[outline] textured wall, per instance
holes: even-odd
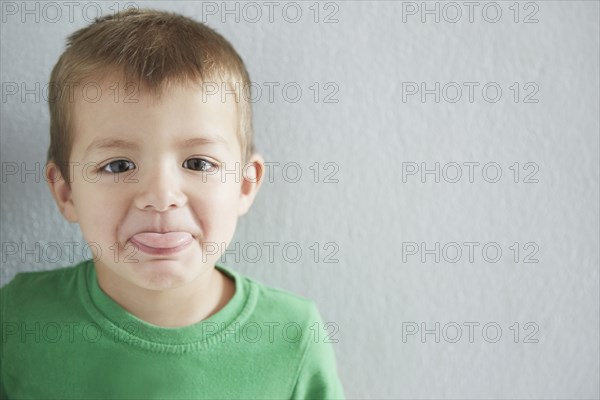
[[[339,325],[335,350],[348,398],[599,398],[599,221],[598,217],[599,109],[599,56],[598,1],[573,1],[472,3],[472,23],[465,3],[347,2],[252,3],[153,2],[154,7],[176,11],[205,21],[229,38],[245,60],[253,79],[264,89],[255,106],[256,145],[268,161],[291,165],[284,176],[280,165],[265,183],[251,212],[240,220],[235,240],[242,246],[255,241],[264,252],[257,263],[246,258],[227,257],[227,263],[251,277],[315,299],[325,319]],[[2,285],[19,271],[51,269],[81,260],[81,245],[72,254],[65,245],[57,262],[52,244],[82,240],[77,227],[63,221],[40,174],[12,175],[12,167],[43,165],[48,141],[48,115],[43,88],[70,32],[86,24],[85,17],[94,16],[97,4],[105,14],[114,3],[75,4],[70,22],[69,7],[58,1],[62,15],[40,3],[28,3],[34,14],[23,13],[23,3],[3,2],[1,30],[1,154],[3,173],[1,196]],[[439,103],[430,95],[408,94],[423,81],[430,90],[440,83]],[[303,249],[298,262],[284,258],[280,249],[289,242]],[[281,243],[270,260],[265,241]],[[433,169],[439,164],[439,183],[434,173],[421,176],[422,167]],[[293,183],[294,171],[292,162],[300,164],[302,177]],[[433,14],[421,14],[422,8],[439,9],[439,23]],[[293,103],[294,85],[302,88],[302,98]],[[279,83],[269,101],[268,82]],[[293,22],[297,7],[303,12],[299,22]],[[319,161],[317,182],[311,165]],[[20,98],[24,88],[35,92]],[[455,179],[458,163],[463,175]],[[454,102],[459,86],[463,95]],[[494,182],[498,167],[503,175]],[[315,241],[320,250],[315,261]],[[339,182],[325,182],[327,175]]]

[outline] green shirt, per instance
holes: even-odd
[[[337,324],[324,324],[314,303],[300,296],[263,285],[220,265],[215,267],[235,279],[236,291],[232,299],[219,312],[196,324],[179,328],[165,328],[150,324],[127,312],[98,286],[94,264],[89,260],[76,265],[51,271],[19,273],[10,283],[0,289],[2,341],[0,356],[0,398],[86,399],[336,399],[345,397],[337,372],[334,352],[331,343],[336,342]]]

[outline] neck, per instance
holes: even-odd
[[[100,266],[96,268],[98,284],[103,291],[123,308],[141,320],[160,327],[171,328],[182,327],[194,324],[206,319],[213,315],[223,308],[235,294],[235,284],[232,279],[213,267],[199,276],[193,281],[181,286],[164,290],[150,290],[135,285],[116,274],[108,268]]]

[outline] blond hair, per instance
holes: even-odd
[[[68,37],[67,47],[52,70],[48,92],[50,115],[50,143],[46,161],[55,163],[66,182],[70,182],[68,163],[72,148],[73,136],[71,126],[72,96],[69,92],[73,85],[92,79],[98,79],[115,71],[128,82],[134,82],[158,97],[169,84],[216,82],[232,86],[237,100],[239,126],[237,134],[241,147],[243,163],[254,153],[251,102],[240,92],[250,87],[250,78],[243,61],[230,43],[221,35],[204,24],[178,14],[148,9],[133,9],[97,19],[88,26],[75,32]]]

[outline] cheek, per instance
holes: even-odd
[[[202,217],[202,219],[214,222],[218,220],[229,219],[228,217],[238,215],[234,212],[237,207],[237,201],[230,197],[220,196],[204,196],[200,199],[190,200],[189,204],[196,214]]]
[[[189,198],[189,205],[193,212],[201,223],[206,238],[207,237],[229,235],[236,225],[239,194],[239,189],[235,187],[225,187],[225,185],[211,190],[206,190],[196,196]]]
[[[186,182],[188,190],[186,192],[190,204],[216,210],[226,210],[236,206],[239,200],[241,187],[241,183],[237,183],[232,177],[220,177],[216,175],[208,178],[208,182],[199,183],[195,181]]]
[[[119,221],[122,220],[123,216],[127,209],[125,195],[116,193],[97,182],[86,182],[75,188],[74,186],[73,198],[79,219],[79,224],[86,240],[97,242],[107,242],[114,241]]]

